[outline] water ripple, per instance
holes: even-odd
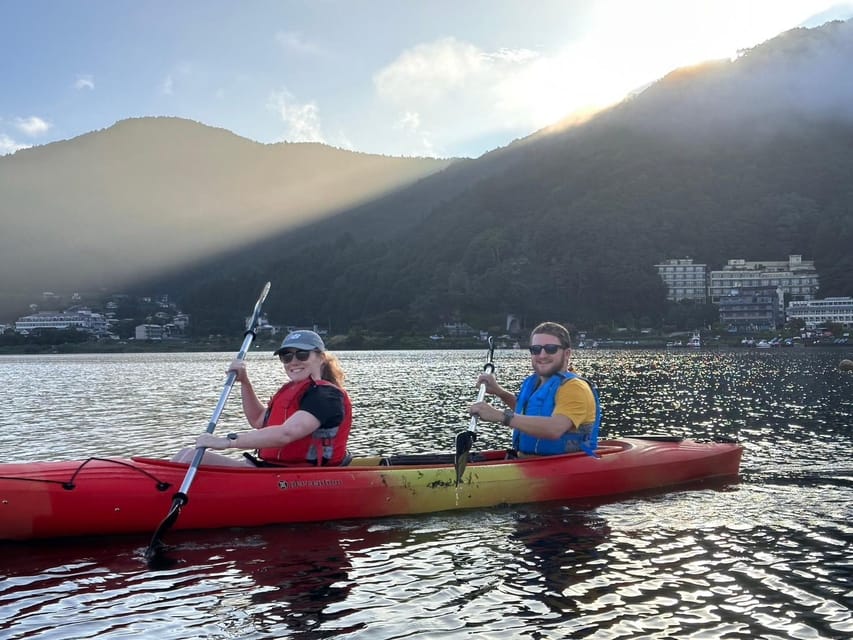
[[[352,638],[388,639],[465,638],[694,638],[698,639],[775,638],[835,639],[853,636],[853,591],[850,586],[853,488],[849,427],[853,413],[853,377],[836,370],[841,351],[595,351],[576,352],[576,367],[599,383],[605,411],[604,435],[664,431],[698,437],[739,436],[745,445],[741,482],[593,504],[538,505],[381,520],[209,532],[174,532],[168,537],[178,564],[167,570],[150,572],[142,559],[147,540],[137,537],[0,545],[0,635],[5,639],[99,638],[115,639]],[[203,431],[220,391],[231,353],[86,356],[0,356],[0,451],[11,461],[136,454],[168,456]],[[475,397],[474,381],[484,362],[485,351],[341,353],[357,415],[350,445],[356,453],[410,453],[452,449],[454,435],[469,424],[463,408]],[[267,354],[249,354],[256,389],[270,395],[281,381],[281,365]],[[495,353],[498,377],[510,387],[527,375],[530,358],[518,350]],[[510,443],[508,429],[481,424],[477,447],[505,447]],[[245,428],[236,397],[225,409],[218,430]]]

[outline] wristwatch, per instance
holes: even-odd
[[[503,418],[502,423],[506,426],[510,426],[510,423],[515,414],[513,410],[507,408],[503,412]]]
[[[230,448],[234,445],[236,445],[236,442],[238,438],[238,434],[236,433],[229,433],[226,437],[229,441],[228,447]]]

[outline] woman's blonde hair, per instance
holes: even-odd
[[[345,374],[339,361],[335,355],[329,352],[325,351],[319,353],[323,359],[321,378],[333,384],[342,389],[344,388]]]

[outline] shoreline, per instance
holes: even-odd
[[[45,355],[133,353],[228,352],[240,347],[236,341],[230,340],[195,342],[182,341],[102,343],[66,343],[55,345],[10,345],[0,346],[0,355]],[[333,351],[453,350],[473,350],[486,348],[482,341],[473,339],[444,340],[439,343],[430,340],[412,339],[379,338],[354,341],[347,340],[345,336],[334,336],[326,341],[328,350]],[[574,354],[611,349],[631,350],[658,349],[674,352],[686,352],[709,351],[721,349],[756,350],[754,346],[743,345],[739,341],[718,341],[698,347],[686,346],[667,346],[665,339],[640,341],[605,341],[594,347],[573,347]],[[853,348],[853,344],[837,344],[829,342],[814,344],[798,344],[793,347],[788,346],[757,350],[800,350],[804,348],[827,348],[834,349]],[[251,345],[251,351],[266,351],[273,352],[279,347],[279,341],[257,340]],[[498,347],[499,351],[516,351],[521,349]]]

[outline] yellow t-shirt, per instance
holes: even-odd
[[[578,378],[573,378],[559,387],[555,400],[555,408],[552,415],[560,414],[567,417],[573,422],[575,429],[584,425],[591,425],[595,422],[596,416],[595,398],[589,385],[585,381]]]

